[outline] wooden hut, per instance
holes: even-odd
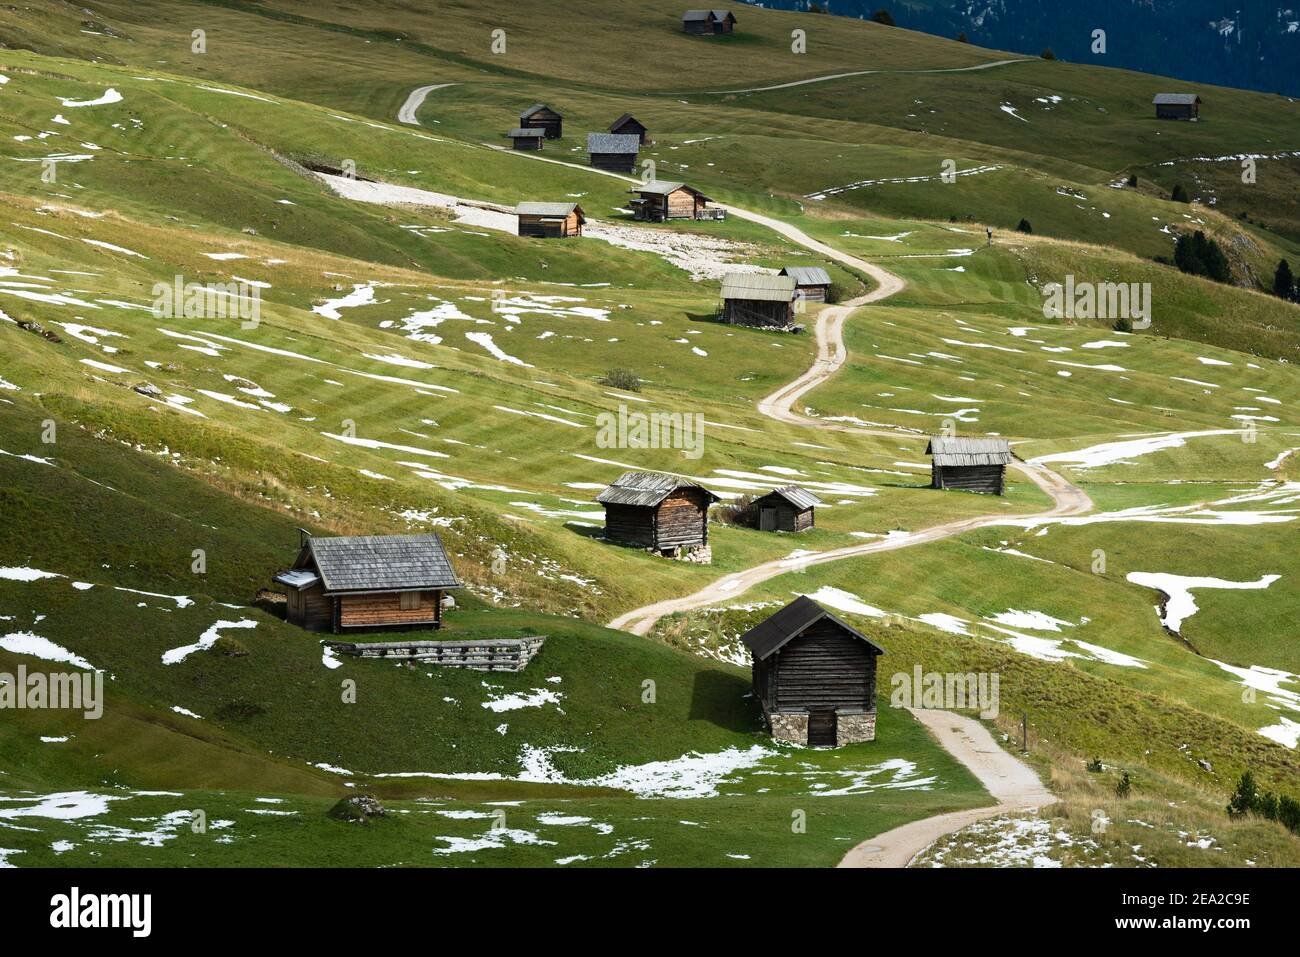
[[[624,113],[608,127],[608,132],[614,134],[637,135],[640,144],[645,145],[649,142],[647,127],[629,113]]]
[[[460,586],[437,534],[340,537],[313,537],[305,533],[292,568],[275,575],[273,581],[287,590],[286,621],[311,630],[337,633],[359,629],[440,628],[443,591]]]
[[[1159,93],[1152,99],[1156,109],[1156,117],[1162,119],[1194,120],[1199,118],[1199,107],[1202,101],[1198,95],[1187,93]]]
[[[510,131],[507,135],[512,139],[512,149],[523,151],[535,151],[542,150],[546,132],[540,128],[517,128]]]
[[[798,486],[791,485],[768,493],[754,500],[750,507],[756,519],[756,527],[762,531],[802,531],[815,526],[815,506],[823,504],[814,494]]]
[[[640,144],[640,138],[634,134],[594,133],[588,133],[587,148],[591,167],[624,173],[631,173],[635,171]]]
[[[814,302],[828,302],[831,280],[826,269],[819,267],[788,266],[782,269],[779,275],[792,277],[795,281],[794,299]]]
[[[731,33],[737,21],[734,15],[728,10],[714,10],[689,10],[684,13],[682,19],[683,29],[686,33],[698,35],[710,35]]]
[[[1013,460],[1009,442],[1001,438],[962,438],[935,436],[930,439],[926,454],[932,455],[932,487],[938,489],[956,489],[998,495],[1004,494],[1006,466]]]
[[[725,323],[757,327],[788,329],[793,325],[795,280],[791,277],[761,273],[731,273],[723,278],[721,293],[722,299],[721,318]]]
[[[876,674],[878,657],[884,649],[805,596],[801,596],[741,636],[752,655],[752,690],[762,707],[765,720],[777,740],[808,746],[837,746],[874,740],[876,727]]]
[[[638,197],[629,202],[635,219],[655,222],[676,219],[725,219],[725,210],[709,207],[710,199],[698,190],[679,182],[661,181],[655,180],[634,187],[628,191]]]
[[[545,130],[545,139],[559,139],[562,135],[562,115],[544,103],[537,103],[520,114],[520,128],[539,128]]]
[[[677,557],[694,549],[704,548],[708,542],[708,508],[718,497],[700,485],[672,475],[660,473],[628,471],[598,495],[596,500],[605,507],[607,540]]]
[[[547,238],[563,238],[581,236],[586,214],[577,203],[539,202],[522,202],[515,208],[518,219],[518,235],[522,237]]]

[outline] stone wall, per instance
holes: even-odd
[[[769,717],[773,738],[778,741],[800,745],[807,745],[809,715],[805,712],[772,712]]]
[[[876,712],[853,712],[841,710],[837,714],[837,746],[843,746],[849,744],[874,741],[875,737],[876,717]]]

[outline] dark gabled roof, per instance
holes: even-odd
[[[524,123],[530,116],[542,110],[546,110],[556,114],[556,116],[562,118],[561,114],[553,108],[544,103],[537,103],[520,113],[521,124],[527,125]]]
[[[1194,105],[1202,102],[1199,95],[1188,93],[1158,93],[1153,99],[1153,104],[1162,105]]]
[[[593,132],[588,134],[587,141],[587,151],[591,154],[638,154],[640,146],[640,137],[636,134],[622,134]]]
[[[925,453],[933,456],[934,463],[942,467],[959,466],[1005,465],[1013,460],[1008,440],[1001,438],[959,438],[943,436],[935,436],[930,439]]]
[[[629,121],[633,122],[642,129],[646,129],[645,124],[641,123],[635,116],[627,111],[611,123],[608,129],[612,132]]]
[[[740,637],[756,661],[766,658],[823,618],[828,618],[847,633],[865,642],[882,655],[885,651],[876,643],[848,625],[807,597],[802,595]]]
[[[797,286],[810,286],[831,285],[831,279],[827,271],[820,267],[788,266],[782,268],[779,274],[794,278]]]
[[[822,504],[821,500],[811,492],[799,486],[793,485],[776,489],[762,496],[758,500],[775,495],[784,499],[797,509],[802,510]]]
[[[514,128],[507,135],[513,138],[539,138],[545,136],[545,130],[538,128]]]
[[[681,488],[695,488],[704,492],[710,502],[719,500],[717,496],[699,484],[680,477],[664,473],[629,471],[624,473],[597,496],[596,501],[602,504],[612,504],[651,507],[657,506],[672,493]]]
[[[359,536],[310,538],[306,545],[327,593],[354,592],[398,591],[451,588],[460,586],[437,534],[417,535]]]
[[[719,9],[712,9],[708,10],[689,10],[684,13],[682,17],[683,21],[688,21],[707,20],[711,16],[715,19],[720,20],[724,20],[729,17],[735,21],[734,15],[729,10]]]

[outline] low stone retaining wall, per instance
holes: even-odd
[[[529,637],[455,641],[426,639],[409,641],[362,643],[331,641],[324,643],[339,653],[360,658],[376,658],[414,661],[449,667],[459,667],[473,670],[521,672],[538,653],[546,640],[546,635]]]

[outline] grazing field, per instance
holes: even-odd
[[[1000,676],[1001,710],[984,718],[1010,750],[1023,718],[1031,730],[1028,759],[1061,801],[1038,815],[995,818],[925,850],[920,865],[1268,866],[1300,861],[1300,841],[1266,821],[1228,822],[1221,810],[1242,771],[1294,797],[1300,742],[1295,524],[1300,518],[1300,308],[1269,293],[1279,258],[1300,265],[1295,216],[1300,114],[1281,98],[1205,87],[1202,123],[1156,122],[1149,105],[1163,78],[1027,59],[854,20],[741,7],[735,36],[689,38],[664,2],[476,5],[110,2],[84,10],[44,1],[0,15],[0,673],[75,671],[104,678],[103,717],[47,709],[12,711],[0,725],[0,866],[832,866],[854,845],[910,821],[997,802],[891,695],[895,677],[922,671]],[[520,675],[346,658],[285,620],[271,577],[294,561],[302,529],[317,536],[438,532],[461,582],[443,635],[468,639],[546,635],[543,651]],[[878,740],[834,750],[776,744],[764,728],[740,635],[799,594],[810,596],[881,643]],[[627,469],[675,472],[721,497],[708,527],[711,564],[676,561],[607,541],[598,493]],[[651,129],[639,159],[730,207],[725,219],[643,223],[629,209],[631,179],[590,170],[584,139],[627,110]],[[720,322],[723,275],[826,267],[832,303],[798,305],[794,333]],[[928,437],[1006,437],[1018,461],[1002,498],[931,489]],[[814,529],[777,535],[725,520],[725,508],[793,482],[819,498]],[[512,209],[521,201],[578,202],[588,219],[580,239],[519,238]],[[1045,313],[1054,284],[1132,283],[1131,315]],[[504,135],[534,101],[564,112],[565,135],[534,156],[509,152]],[[1223,246],[1232,281],[1216,282],[1172,267],[1174,238],[1200,229]],[[643,636],[607,627],[619,616],[714,587],[719,601],[661,619]],[[366,793],[389,812],[365,827],[329,815],[339,799]],[[812,367],[830,373],[774,418],[770,398]],[[654,442],[628,442],[627,424],[656,415],[678,424]],[[1137,781],[1131,808],[1113,794],[1123,770]],[[1258,154],[1258,182],[1240,181],[1240,154]],[[1117,824],[1104,840],[1089,829],[1099,807]],[[807,53],[790,52],[794,29],[807,30]]]

